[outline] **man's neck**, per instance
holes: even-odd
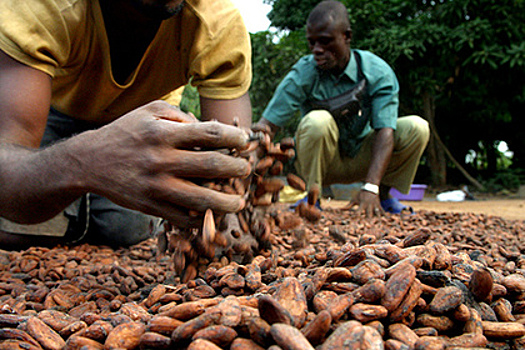
[[[126,81],[132,72],[136,69],[146,50],[154,38],[160,26],[161,21],[156,19],[152,19],[139,12],[129,1],[117,0],[100,0],[110,51],[113,75],[116,81],[122,84]]]

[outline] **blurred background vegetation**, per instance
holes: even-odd
[[[438,189],[466,184],[480,191],[516,190],[525,180],[525,110],[525,0],[341,0],[347,6],[353,31],[352,47],[372,51],[387,61],[394,69],[401,85],[399,116],[417,114],[429,121],[433,132],[416,177],[416,183],[424,183]],[[250,90],[254,120],[258,120],[278,84],[294,63],[302,56],[309,53],[304,28],[307,15],[319,0],[264,0],[273,7],[268,16],[272,25],[271,30],[251,34],[253,55],[253,80]],[[199,115],[197,91],[190,87],[184,93],[181,108]],[[291,136],[299,116],[277,136]]]

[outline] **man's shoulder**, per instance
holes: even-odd
[[[208,23],[221,22],[223,23],[233,18],[241,17],[240,12],[237,7],[233,4],[231,0],[217,0],[213,1],[193,0],[186,0],[185,5],[185,9],[190,11],[185,11],[187,16],[190,12],[192,16],[196,16],[201,22]]]
[[[312,54],[308,54],[308,55],[303,56],[297,60],[294,66],[300,67],[306,69],[315,69],[316,64],[314,58]]]
[[[53,15],[59,14],[70,13],[74,12],[79,14],[84,12],[93,5],[90,0],[27,0],[25,1],[10,1],[2,2],[2,5],[8,7],[11,11],[11,13],[18,13],[25,14],[29,12],[45,15],[49,13]],[[47,21],[47,18],[43,19]]]
[[[317,65],[312,54],[304,56],[297,60],[295,64],[293,65],[290,73],[297,74],[305,78],[310,78],[318,75],[319,71],[318,72]]]
[[[371,51],[358,49],[353,49],[353,51],[357,53],[360,56],[363,67],[372,67],[382,69],[391,69],[390,65],[381,57]]]
[[[360,56],[362,61],[369,62],[371,62],[375,64],[389,64],[383,58],[376,54],[371,51],[358,49],[353,49],[352,51],[356,52]]]

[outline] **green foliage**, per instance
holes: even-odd
[[[507,190],[514,191],[518,189],[521,184],[525,183],[525,173],[524,169],[507,169],[505,170],[496,172],[493,176],[485,180],[482,180],[486,192],[490,193],[494,193]]]
[[[182,97],[180,106],[181,110],[186,112],[190,112],[194,114],[196,118],[200,119],[200,100],[199,95],[197,89],[190,84],[187,84],[184,90]]]
[[[304,28],[308,15],[311,10],[319,1],[317,0],[289,0],[285,1],[277,0],[266,0],[267,3],[272,5],[272,10],[269,12],[268,17],[271,21],[272,25],[283,30],[288,30],[293,31]]]
[[[514,144],[510,139],[515,137],[509,131],[517,124],[523,105],[523,83],[525,76],[525,7],[523,1],[463,0],[408,1],[402,0],[387,2],[374,1],[346,0],[355,34],[353,46],[372,50],[392,65],[400,79],[402,113],[423,114],[421,98],[427,92],[435,102],[436,125],[447,146],[456,153],[456,158],[460,159],[481,140],[488,144],[495,140],[506,140]],[[523,164],[523,158],[518,156],[517,162]]]
[[[277,35],[267,31],[263,31],[251,35],[253,64],[254,75],[250,90],[250,94],[253,107],[253,117],[254,121],[259,120],[267,104],[271,98],[278,84],[298,59],[308,52],[308,47],[304,38],[304,32],[300,31],[292,32],[284,36],[276,43]]]

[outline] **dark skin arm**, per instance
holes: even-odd
[[[393,151],[394,141],[394,131],[390,128],[383,128],[375,131],[372,152],[372,157],[366,177],[363,181],[379,185],[380,184],[390,160]],[[356,206],[368,216],[380,215],[384,212],[380,204],[380,200],[379,196],[371,192],[362,190],[358,194],[345,208],[351,208]],[[280,128],[262,117],[257,124],[269,126],[271,131],[272,138]]]
[[[252,120],[251,100],[248,93],[246,93],[237,99],[227,100],[217,100],[201,97],[200,98],[201,115],[202,115],[201,119],[204,121],[216,120],[223,123],[232,125],[236,122],[240,125],[238,126],[247,130],[250,128]]]
[[[237,211],[245,204],[240,196],[228,195],[198,186],[186,180],[195,177],[238,177],[247,176],[250,170],[246,160],[231,157],[214,152],[200,152],[190,151],[195,147],[210,148],[244,148],[247,143],[246,133],[238,128],[215,122],[198,123],[194,118],[162,101],[156,101],[128,113],[117,120],[99,129],[83,133],[44,149],[37,149],[43,134],[50,105],[51,79],[45,73],[23,65],[0,52],[0,216],[19,223],[37,223],[51,218],[84,193],[91,192],[102,195],[122,206],[165,218],[173,222],[184,222],[188,208],[203,211],[208,208],[218,211]]]

